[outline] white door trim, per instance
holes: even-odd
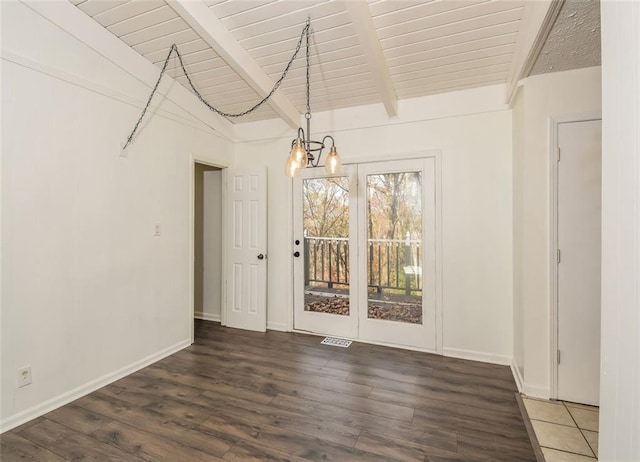
[[[549,188],[550,205],[549,230],[550,247],[549,252],[549,284],[550,304],[549,325],[550,331],[549,335],[550,341],[549,357],[550,373],[550,399],[558,399],[558,364],[557,360],[558,348],[558,287],[557,283],[558,273],[557,260],[558,248],[558,150],[559,146],[558,133],[559,124],[565,123],[601,120],[601,113],[587,113],[574,115],[554,116],[549,118],[549,172],[550,177]]]
[[[197,163],[222,169],[223,182],[222,195],[222,210],[223,218],[226,208],[226,193],[224,188],[227,165],[214,163],[195,156],[192,153],[189,157],[189,248],[189,285],[188,315],[189,335],[190,343],[194,344],[194,321],[195,311],[194,307],[195,277],[194,271],[195,261],[195,164]],[[221,273],[222,281],[224,286],[226,279],[226,257],[223,251],[223,259]],[[226,242],[226,230],[224,226],[222,228],[222,244],[224,250]],[[221,307],[224,307],[225,297],[225,291],[221,290]],[[222,325],[225,325],[225,314],[223,308],[221,311]]]

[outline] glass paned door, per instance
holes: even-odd
[[[294,259],[294,329],[344,337],[407,346],[436,351],[435,158],[382,162],[345,166],[341,175],[327,176],[322,169],[304,169],[299,178],[294,179]]]
[[[367,276],[368,282],[367,305],[367,318],[417,324],[423,324],[422,301],[422,175],[422,171],[409,171],[405,172],[381,173],[366,175],[367,220],[366,224],[367,242]]]
[[[363,164],[358,167],[358,181],[360,189],[359,216],[359,274],[365,275],[367,283],[360,286],[360,306],[366,307],[359,312],[359,337],[367,340],[436,350],[435,235],[435,163],[433,158],[416,160],[397,161]]]
[[[357,293],[352,269],[356,266],[356,252],[352,252],[351,245],[355,227],[355,168],[345,167],[343,175],[327,176],[319,169],[306,169],[294,181],[294,267],[295,277],[294,304],[294,328],[338,336],[357,337],[357,312],[352,301]]]

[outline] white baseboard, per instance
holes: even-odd
[[[550,392],[549,388],[533,386],[529,385],[525,382],[523,385],[522,393],[527,396],[537,398],[548,400],[550,399]]]
[[[267,328],[268,330],[272,330],[286,332],[288,331],[286,323],[268,321],[267,324]]]
[[[199,313],[195,313],[193,318],[197,319],[216,322],[221,322],[221,318],[220,314]]]
[[[450,348],[444,347],[443,352],[444,356],[477,361],[501,365],[510,365],[512,360],[511,356],[498,355],[490,353],[462,349]]]
[[[524,381],[517,366],[515,362],[515,360],[512,360],[510,365],[513,376],[517,386],[519,392],[523,394],[524,386]]]
[[[188,340],[184,340],[165,349],[153,354],[111,373],[102,376],[74,389],[43,402],[12,416],[10,416],[0,421],[0,433],[3,433],[60,407],[143,368],[185,348],[192,343]]]

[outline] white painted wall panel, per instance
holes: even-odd
[[[399,117],[390,121],[383,108],[371,106],[314,114],[314,129],[317,137],[332,133],[344,162],[350,162],[399,158],[404,154],[435,149],[442,150],[443,250],[443,275],[444,345],[449,353],[473,352],[483,359],[509,363],[512,350],[512,230],[511,113],[502,103],[504,86],[488,88],[399,102]],[[282,170],[294,132],[285,126],[264,122],[239,127],[238,136],[254,136],[256,141],[236,144],[237,163],[245,165],[267,164],[271,178],[283,180],[269,182],[269,237],[268,324],[285,329],[290,319],[292,280],[291,182],[283,177]],[[282,134],[274,140],[273,134]]]
[[[519,126],[525,132],[517,136],[523,137],[523,150],[518,156],[517,169],[513,177],[519,182],[513,186],[518,192],[518,202],[514,206],[517,210],[515,227],[520,230],[516,238],[519,243],[519,253],[514,264],[517,269],[515,285],[517,289],[519,305],[513,309],[521,315],[520,320],[522,326],[516,328],[516,332],[522,331],[524,339],[523,354],[525,393],[549,399],[550,393],[550,339],[549,335],[550,309],[550,230],[549,226],[550,208],[549,193],[550,189],[549,146],[549,117],[598,113],[601,109],[601,90],[600,67],[533,76],[524,80],[522,88],[523,96],[522,120]]]
[[[0,426],[7,428],[74,397],[74,393],[85,392],[152,357],[189,343],[190,204],[191,153],[215,163],[230,164],[232,146],[167,100],[144,124],[126,158],[120,157],[120,147],[139,115],[139,107],[123,101],[137,101],[147,97],[149,88],[21,3],[9,2],[2,5],[2,50],[51,69],[52,76],[3,59],[2,65],[3,112],[13,115],[2,119],[2,270],[1,381]],[[33,366],[33,384],[18,390],[15,379],[17,368],[26,364]],[[154,223],[161,223],[163,236],[153,237]],[[65,81],[66,74],[82,76],[83,80]],[[176,115],[166,117],[167,110]]]
[[[640,461],[640,344],[640,88],[640,5],[636,2],[603,2],[601,6],[602,22],[603,160],[603,266],[601,396],[599,448],[599,461]]]
[[[219,320],[221,316],[222,274],[222,260],[223,256],[222,247],[222,171],[210,171],[204,173],[204,194],[206,207],[204,211],[204,240],[203,244],[204,258],[203,291],[203,314],[209,319]]]

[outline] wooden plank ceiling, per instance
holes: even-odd
[[[311,75],[311,107],[313,112],[384,102],[383,97],[410,98],[506,82],[512,61],[523,12],[524,0],[369,0],[365,10],[371,17],[358,17],[358,22],[373,22],[372,32],[365,42],[361,30],[359,35],[345,2],[322,0],[203,0],[208,9],[272,81],[278,79],[292,54],[307,17],[312,20]],[[172,43],[177,44],[195,86],[211,104],[227,112],[239,112],[255,104],[260,98],[258,92],[228,63],[165,0],[71,0],[77,7],[161,69]],[[302,115],[305,111],[305,65],[303,49],[294,63],[280,90]],[[236,123],[275,118],[279,115],[268,104],[242,119],[231,119]],[[169,63],[169,74],[187,87],[176,58]],[[375,72],[388,73],[392,87],[385,96]],[[373,62],[366,48],[381,51],[381,59]]]

